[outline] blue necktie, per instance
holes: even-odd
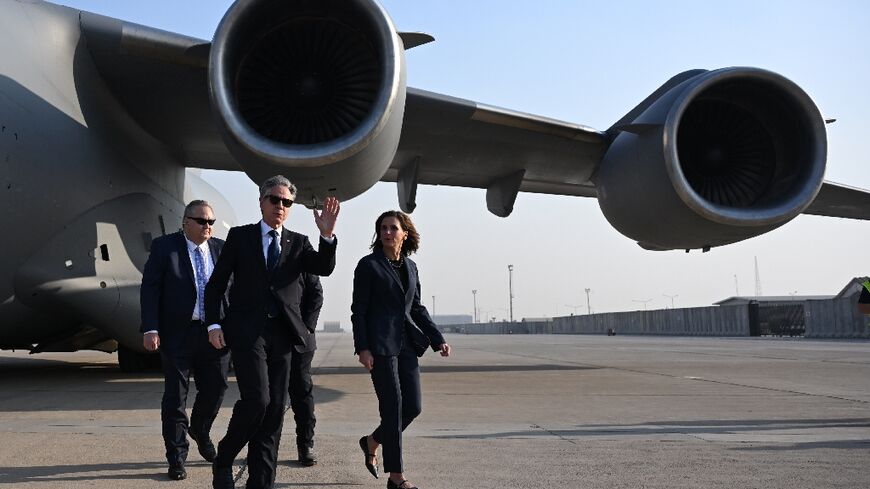
[[[267,268],[270,272],[274,268],[278,261],[280,255],[280,251],[278,243],[278,232],[275,230],[271,230],[269,233],[272,238],[270,242],[267,254]]]
[[[205,262],[204,260],[202,248],[196,246],[194,254],[194,263],[196,271],[196,276],[197,298],[199,306],[199,317],[200,321],[205,321],[204,300],[204,290],[207,282]]]

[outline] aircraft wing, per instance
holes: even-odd
[[[830,181],[825,181],[815,200],[804,212],[805,214],[866,220],[870,220],[870,193],[866,190],[848,186]]]
[[[497,215],[508,215],[517,191],[595,197],[596,191],[592,180],[594,172],[607,146],[607,134],[584,126],[490,106],[413,88],[408,88],[403,128],[396,157],[382,180],[399,182],[401,187],[406,178],[424,184],[470,187],[487,189],[488,208]],[[400,203],[407,212],[413,209],[413,199],[402,198]]]
[[[210,42],[87,12],[80,12],[80,20],[86,46],[103,81],[115,99],[138,125],[176,154],[189,167],[225,170],[242,170],[226,147],[213,119],[209,100],[207,71]]]
[[[641,134],[649,128],[662,128],[655,114],[669,109],[673,96],[700,77],[730,76],[731,69],[708,73],[698,69],[676,76],[619,122],[617,131],[599,131],[583,126],[408,87],[397,150],[388,168],[379,171],[374,179],[398,182],[401,209],[411,212],[415,207],[416,184],[445,185],[487,189],[487,208],[499,217],[511,214],[518,191],[600,198],[621,194],[616,206],[635,222],[648,223],[654,220],[632,217],[631,206],[650,209],[656,201],[650,185],[666,190],[672,184],[660,182],[652,168],[661,165],[660,157],[647,150],[631,150],[618,157],[613,147],[624,132]],[[103,82],[120,105],[145,131],[177,154],[185,166],[244,171],[253,177],[260,175],[242,166],[228,149],[214,116],[209,95],[208,62],[213,46],[210,42],[83,12],[80,21],[88,48]],[[804,213],[870,220],[870,192],[824,181],[820,193]],[[431,41],[431,36],[419,33],[400,33],[405,49]],[[606,178],[602,181],[601,164],[611,152],[613,161],[632,161],[624,170],[610,162]],[[639,203],[643,195],[654,199],[649,205]],[[748,69],[748,76],[767,76]],[[262,171],[271,172],[280,166],[271,166]]]

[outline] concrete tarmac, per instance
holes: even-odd
[[[423,413],[404,434],[406,475],[422,489],[471,487],[478,488],[870,488],[870,342],[766,338],[717,338],[545,335],[447,335],[455,353],[448,360],[430,352],[423,357]],[[90,352],[32,355],[19,352],[0,352],[0,488],[210,488],[211,468],[193,449],[187,463],[189,479],[179,482],[167,481],[159,418],[162,376],[156,373],[124,374],[117,369],[114,355]],[[356,363],[350,335],[320,333],[315,361],[318,466],[307,468],[295,464],[294,422],[288,413],[284,429],[276,488],[385,487],[386,479],[374,480],[365,469],[356,439],[375,428],[379,414],[369,375]],[[217,440],[224,434],[238,392],[234,378],[211,436]],[[236,462],[237,487],[243,487],[247,476],[243,457]]]

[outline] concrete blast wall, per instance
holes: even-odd
[[[453,325],[443,328],[447,331],[474,334],[606,334],[610,329],[616,334],[649,335],[711,336],[751,336],[752,321],[759,322],[757,311],[754,320],[750,311],[758,305],[742,305],[609,313],[552,318],[549,322],[508,322]],[[805,327],[804,336],[808,338],[870,338],[870,319],[860,314],[857,309],[857,295],[849,297],[821,300],[807,300],[802,303]],[[755,334],[759,334],[760,326],[756,323]]]
[[[870,338],[870,327],[868,327],[868,318],[857,312],[857,294],[855,296],[829,300],[806,301],[804,305],[806,326],[805,337],[810,338]]]
[[[605,334],[610,330],[617,334],[638,334],[696,336],[749,336],[749,315],[747,306],[715,306],[713,307],[608,313],[554,318],[551,322],[484,323],[461,325],[458,330],[464,333],[493,334]]]

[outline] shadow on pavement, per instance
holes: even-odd
[[[14,467],[0,467],[0,486],[11,484],[36,483],[43,482],[117,480],[166,481],[166,462],[136,462],[133,463],[97,464]]]

